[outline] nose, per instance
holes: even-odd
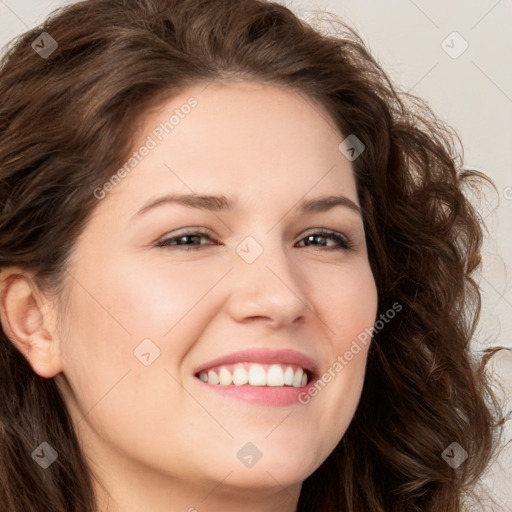
[[[291,257],[293,248],[287,252],[280,242],[267,243],[262,247],[263,252],[252,261],[241,252],[235,254],[235,267],[231,275],[232,291],[227,309],[234,320],[243,322],[250,318],[257,318],[275,327],[279,327],[304,321],[308,314],[312,314],[313,310],[307,298],[308,279],[294,263]],[[253,245],[249,244],[249,251],[259,251],[253,239]]]

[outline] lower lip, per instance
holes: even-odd
[[[197,378],[197,382],[204,387],[221,395],[241,400],[253,404],[271,406],[279,406],[302,405],[298,398],[302,394],[306,394],[309,388],[314,386],[314,380],[303,387],[294,387],[288,386],[282,387],[256,386],[244,385],[238,386],[234,385],[224,386],[219,384],[213,385],[204,382]]]

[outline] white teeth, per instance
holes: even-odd
[[[308,381],[307,373],[301,368],[295,369],[289,365],[273,364],[267,367],[267,371],[263,365],[254,363],[242,363],[232,367],[233,373],[226,367],[222,366],[216,370],[202,371],[199,374],[199,379],[203,382],[215,385],[219,384],[223,386],[228,386],[233,384],[237,386],[245,385],[258,386],[281,387],[285,386],[304,387]]]
[[[294,371],[292,367],[288,365],[284,373],[284,384],[292,387],[294,375]]]
[[[216,372],[215,372],[211,370],[208,373],[208,383],[213,384],[219,384],[220,380],[219,381],[219,377]]]
[[[267,385],[270,386],[280,386],[280,387],[284,386],[284,373],[282,368],[279,364],[274,364],[269,367],[267,374]]]
[[[248,383],[249,381],[249,377],[248,372],[241,366],[237,366],[239,367],[236,367],[233,373],[233,384],[238,385],[243,385]]]
[[[267,376],[264,367],[259,364],[255,364],[250,367],[249,373],[249,384],[253,386],[267,386]]]
[[[219,377],[220,384],[224,386],[228,386],[232,384],[232,378],[231,374],[226,368],[222,367],[220,370]]]
[[[295,372],[292,384],[293,387],[301,387],[303,372],[302,368],[300,368]]]

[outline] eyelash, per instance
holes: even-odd
[[[210,236],[208,232],[197,230],[195,231],[185,232],[174,237],[164,239],[157,242],[155,246],[160,248],[167,247],[176,247],[181,249],[179,250],[196,251],[208,244],[192,245],[192,246],[173,244],[170,243],[185,237],[190,237],[197,236],[206,237],[216,242],[216,240]],[[351,251],[354,247],[352,241],[344,235],[339,234],[335,232],[320,229],[319,231],[307,234],[301,241],[310,236],[318,236],[336,241],[340,244],[340,248],[326,247],[327,250]]]

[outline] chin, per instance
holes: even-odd
[[[300,484],[318,468],[322,461],[305,447],[303,448],[287,446],[281,450],[263,451],[260,460],[248,459],[245,463],[237,458],[224,460],[220,467],[216,467],[215,478],[221,480],[228,475],[226,482],[233,486],[241,488],[268,489],[288,487]]]

